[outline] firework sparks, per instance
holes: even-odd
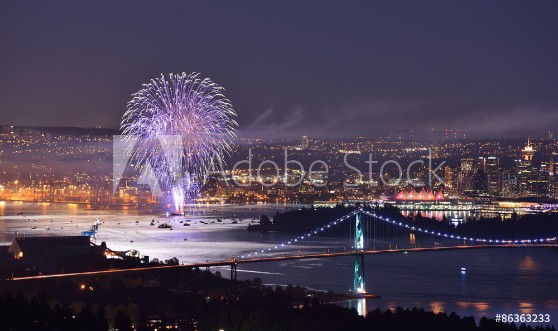
[[[142,167],[149,163],[163,189],[171,193],[178,212],[182,212],[185,200],[193,200],[198,194],[204,177],[215,161],[223,159],[225,153],[229,152],[236,133],[237,122],[233,119],[236,115],[231,103],[223,94],[224,89],[208,78],[201,79],[197,73],[168,74],[168,80],[164,75],[143,85],[143,89],[132,95],[132,99],[128,104],[120,126],[124,136],[139,138],[138,146],[135,146],[134,156],[137,167]]]

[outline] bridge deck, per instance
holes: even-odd
[[[136,268],[103,270],[88,272],[69,273],[31,276],[23,277],[15,277],[11,279],[15,281],[22,280],[85,276],[104,275],[141,272],[171,269],[188,268],[199,268],[221,266],[227,266],[253,263],[311,259],[361,255],[388,254],[408,252],[422,252],[473,249],[506,248],[547,247],[545,248],[558,248],[557,244],[508,244],[506,245],[482,245],[460,246],[434,247],[376,250],[348,251],[344,252],[321,253],[279,256],[247,259],[236,260],[236,259],[188,264],[142,267]]]

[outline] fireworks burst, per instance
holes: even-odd
[[[223,94],[224,89],[208,78],[200,79],[198,73],[169,74],[167,79],[164,75],[143,85],[143,89],[132,95],[132,99],[128,104],[120,126],[125,137],[139,138],[139,142],[134,151],[134,156],[137,167],[150,166],[162,188],[172,194],[178,212],[183,212],[184,200],[192,200],[199,192],[204,177],[215,162],[223,159],[225,153],[229,152],[236,133],[237,122],[233,119],[236,115],[231,103]]]

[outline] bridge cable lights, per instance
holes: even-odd
[[[290,240],[274,245],[273,247],[267,248],[267,252],[268,251],[276,250],[282,247],[296,243],[301,242],[305,239],[312,237],[312,233],[317,234],[317,229],[314,229],[305,234],[298,237],[292,238]],[[354,211],[330,222],[326,225],[319,228],[320,231],[322,232],[330,228],[335,225],[339,224],[350,218],[361,210],[357,211]],[[236,258],[245,258],[250,257],[253,255],[257,255],[259,251],[254,251],[256,252],[241,255]],[[265,253],[265,250],[261,250],[260,254],[261,253]]]
[[[481,238],[466,237],[456,236],[452,234],[442,233],[438,232],[437,234],[433,231],[428,231],[427,229],[417,228],[413,226],[405,225],[400,222],[392,221],[386,218],[379,216],[374,213],[367,211],[362,212],[366,214],[382,221],[396,225],[401,227],[410,228],[411,230],[421,232],[427,234],[431,234],[443,237],[462,240],[466,240],[487,243],[485,242],[491,243],[496,242],[494,243],[510,244],[514,243],[515,244],[521,243],[522,244],[528,243],[537,242],[537,239],[510,240],[487,239]],[[556,241],[556,237],[552,237],[554,238],[538,239],[541,243],[547,242],[551,242]]]
[[[517,244],[536,243],[555,242],[557,237],[534,239],[512,240],[489,239],[469,237],[463,237],[445,233],[437,232],[431,230],[419,228],[383,217],[371,212],[358,209],[327,224],[300,236],[278,244],[263,250],[238,256],[238,258],[244,258],[251,257],[260,253],[271,252],[285,247],[286,246],[301,242],[305,239],[312,237],[312,234],[318,234],[318,230],[321,232],[326,231],[332,227],[341,223],[358,213],[362,213],[388,223],[404,228],[435,236],[474,242],[506,244]]]

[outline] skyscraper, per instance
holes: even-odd
[[[463,174],[472,175],[474,172],[473,168],[474,164],[474,160],[471,158],[463,158],[465,159],[461,159],[461,173]]]
[[[556,152],[552,152],[550,153],[549,166],[549,175],[554,176],[555,174],[555,164],[556,156],[558,156],[558,155]]]
[[[516,165],[517,167],[516,171],[518,175],[519,179],[519,184],[520,196],[529,196],[531,195],[529,186],[529,182],[534,178],[532,163],[533,156],[535,151],[534,150],[530,143],[529,138],[527,144],[521,151],[521,159],[517,161]]]
[[[301,143],[301,149],[307,149],[309,145],[309,141],[307,136],[302,136]]]
[[[517,174],[513,172],[508,171],[504,171],[502,174],[502,197],[511,198],[517,198],[519,195],[519,184],[517,176]]]
[[[454,168],[447,166],[444,169],[444,180],[445,188],[450,192],[452,192],[456,190],[458,186],[458,178],[457,173]]]
[[[556,199],[558,196],[557,191],[556,180],[556,176],[555,172],[556,172],[555,166],[556,156],[558,156],[557,152],[551,152],[550,155],[549,163],[548,184],[548,197]]]
[[[462,158],[461,161],[458,184],[458,189],[460,193],[465,193],[465,192],[473,190],[473,180],[475,172],[474,167],[474,158]]]
[[[521,151],[522,159],[522,163],[523,163],[525,167],[531,168],[532,166],[532,161],[535,150],[533,148],[530,143],[530,139],[528,139],[527,146]]]
[[[501,195],[501,178],[499,168],[499,160],[496,156],[491,156],[486,159],[486,166],[487,188],[488,194],[495,196]]]

